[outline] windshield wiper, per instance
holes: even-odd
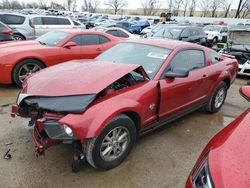
[[[37,41],[42,45],[47,45],[47,44],[41,41]]]

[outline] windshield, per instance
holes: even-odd
[[[220,32],[221,27],[220,26],[208,25],[210,26],[206,26],[202,29],[205,31],[215,31]]]
[[[167,38],[174,39],[178,39],[182,31],[182,29],[176,28],[165,28],[161,30],[160,30],[152,36],[154,37]]]
[[[162,48],[150,45],[134,43],[121,43],[113,47],[97,57],[96,59],[98,60],[116,63],[133,64],[138,64],[142,66],[148,75],[150,79],[152,79],[158,71],[165,60],[171,52],[171,50],[170,49]]]
[[[40,42],[41,44],[51,46],[55,46],[59,44],[59,43],[70,35],[71,34],[66,32],[60,31],[53,31],[49,32],[37,38],[36,41]]]

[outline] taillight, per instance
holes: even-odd
[[[29,23],[30,27],[34,28],[35,30],[35,27],[31,20],[29,20]]]
[[[13,31],[10,29],[6,29],[1,32],[4,34],[13,35]]]

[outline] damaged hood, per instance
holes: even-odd
[[[68,62],[47,68],[35,74],[26,80],[23,87],[22,94],[26,94],[30,96],[63,96],[76,95],[93,94],[97,94],[115,81],[127,74],[141,66],[139,65],[135,65],[105,62],[92,60],[90,61],[75,60],[75,61]]]
[[[127,74],[141,66],[139,65],[133,65],[114,63],[105,62],[93,60],[89,61],[76,60],[48,68],[33,75],[24,82],[22,92],[18,95],[17,104],[20,106],[27,105],[35,107],[37,109],[63,113],[79,113],[85,111],[85,110],[91,102],[95,100],[97,94],[111,84]]]

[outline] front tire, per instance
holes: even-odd
[[[134,122],[130,118],[124,114],[122,114],[113,118],[105,127],[97,138],[93,138],[88,141],[87,152],[87,160],[91,166],[98,169],[107,170],[113,168],[117,166],[127,157],[133,146],[135,142],[136,138],[136,130]]]
[[[13,76],[13,81],[20,87],[22,86],[22,82],[24,81],[26,77],[44,68],[45,68],[43,64],[39,61],[34,59],[27,59],[22,61],[16,65],[13,71],[12,78]]]
[[[226,99],[227,91],[228,88],[226,83],[223,80],[216,89],[214,93],[210,99],[210,100],[206,107],[206,110],[211,113],[215,113],[218,112],[224,103],[225,99]]]

